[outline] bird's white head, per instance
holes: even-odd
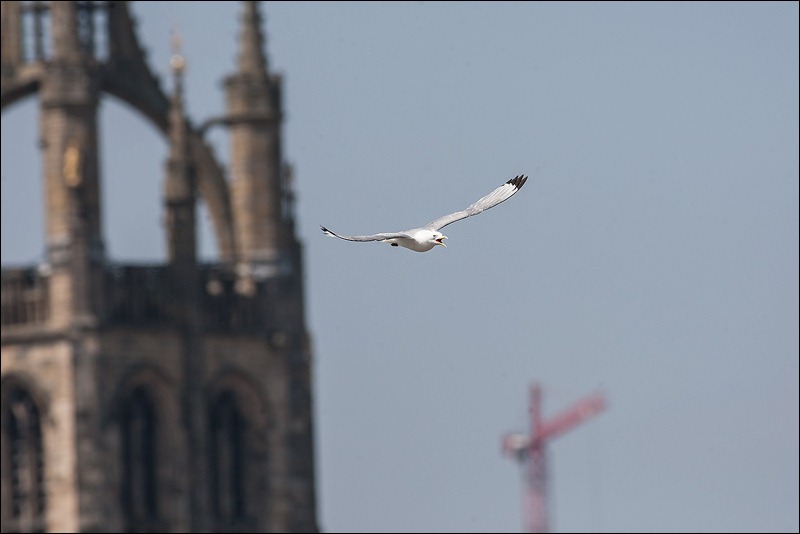
[[[401,239],[397,240],[398,246],[402,246],[418,252],[426,252],[432,250],[437,245],[446,246],[443,241],[446,237],[441,232],[427,228],[420,228],[409,232],[411,239]]]

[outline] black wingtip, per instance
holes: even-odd
[[[511,179],[507,182],[505,183],[513,185],[517,190],[521,188],[525,183],[526,182],[528,177],[525,175],[517,175],[517,176]]]

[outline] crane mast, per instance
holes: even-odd
[[[524,467],[523,510],[523,521],[526,532],[537,533],[548,532],[546,443],[550,440],[577,426],[578,424],[602,411],[606,406],[605,399],[600,393],[584,398],[567,410],[548,420],[542,419],[542,394],[540,385],[533,383],[529,389],[530,434],[509,433],[503,437],[502,446],[504,453],[518,461]]]

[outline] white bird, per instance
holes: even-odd
[[[518,175],[464,209],[438,218],[422,227],[396,232],[357,236],[346,236],[337,234],[323,226],[319,226],[326,235],[349,241],[363,242],[374,241],[389,243],[393,246],[401,246],[417,252],[426,252],[438,245],[446,247],[443,240],[448,238],[439,231],[450,224],[485,211],[505,201],[515,194],[526,182],[528,176]]]

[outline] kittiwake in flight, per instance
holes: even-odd
[[[443,235],[439,230],[450,224],[485,211],[505,201],[515,194],[526,182],[528,176],[518,175],[464,209],[438,218],[422,227],[397,232],[381,233],[369,235],[347,236],[337,234],[323,226],[319,226],[326,235],[349,241],[362,242],[375,241],[388,243],[392,246],[401,246],[417,252],[426,252],[438,245],[446,247],[443,241],[447,236]]]

